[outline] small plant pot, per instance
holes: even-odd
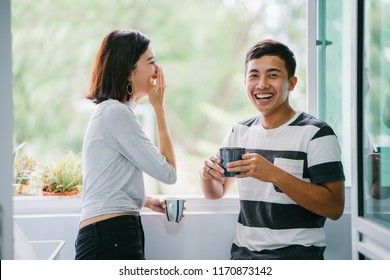
[[[13,190],[14,194],[29,194],[30,186],[27,184],[13,184]]]
[[[78,191],[76,190],[70,190],[72,191],[62,192],[48,192],[44,191],[42,192],[43,196],[73,196],[78,195]]]

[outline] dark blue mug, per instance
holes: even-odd
[[[242,156],[245,152],[245,148],[237,147],[223,147],[221,148],[220,149],[220,156],[221,160],[220,165],[225,171],[224,175],[226,176],[224,177],[233,177],[236,175],[240,174],[242,172],[228,172],[227,169],[226,164],[230,162],[236,161],[242,159]]]

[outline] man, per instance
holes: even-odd
[[[323,259],[325,248],[325,233],[323,228],[326,218],[336,220],[342,215],[344,207],[344,176],[338,139],[330,126],[308,114],[292,108],[289,103],[289,96],[298,81],[295,75],[296,62],[294,55],[288,47],[281,43],[273,40],[264,40],[252,47],[247,54],[245,65],[245,80],[246,92],[250,101],[261,114],[236,124],[224,140],[222,146],[235,146],[244,147],[246,151],[241,160],[229,163],[227,172],[242,172],[234,177],[225,177],[223,169],[220,165],[220,157],[214,155],[206,159],[200,172],[202,188],[206,198],[213,199],[221,198],[237,179],[240,201],[240,210],[235,237],[231,250],[231,259]]]

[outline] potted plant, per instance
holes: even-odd
[[[82,186],[82,175],[81,158],[80,154],[75,154],[71,153],[66,157],[53,164],[49,164],[42,168],[40,176],[42,183],[42,191],[44,196],[53,195],[61,196],[70,195],[77,195],[81,194]]]
[[[18,152],[23,148],[24,144],[19,146],[14,150],[13,167],[13,186],[15,194],[30,194],[30,181],[36,171],[37,167],[37,160],[32,157],[25,154]]]

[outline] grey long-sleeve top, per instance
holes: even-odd
[[[143,172],[160,181],[169,184],[176,183],[176,170],[165,158],[146,135],[137,120],[133,110],[136,104],[132,100],[128,103],[123,103],[110,99],[99,104],[91,117],[84,137],[82,158],[83,170],[83,201],[81,217],[81,221],[93,217],[104,214],[112,213],[137,212],[144,206],[146,199],[143,176]]]

